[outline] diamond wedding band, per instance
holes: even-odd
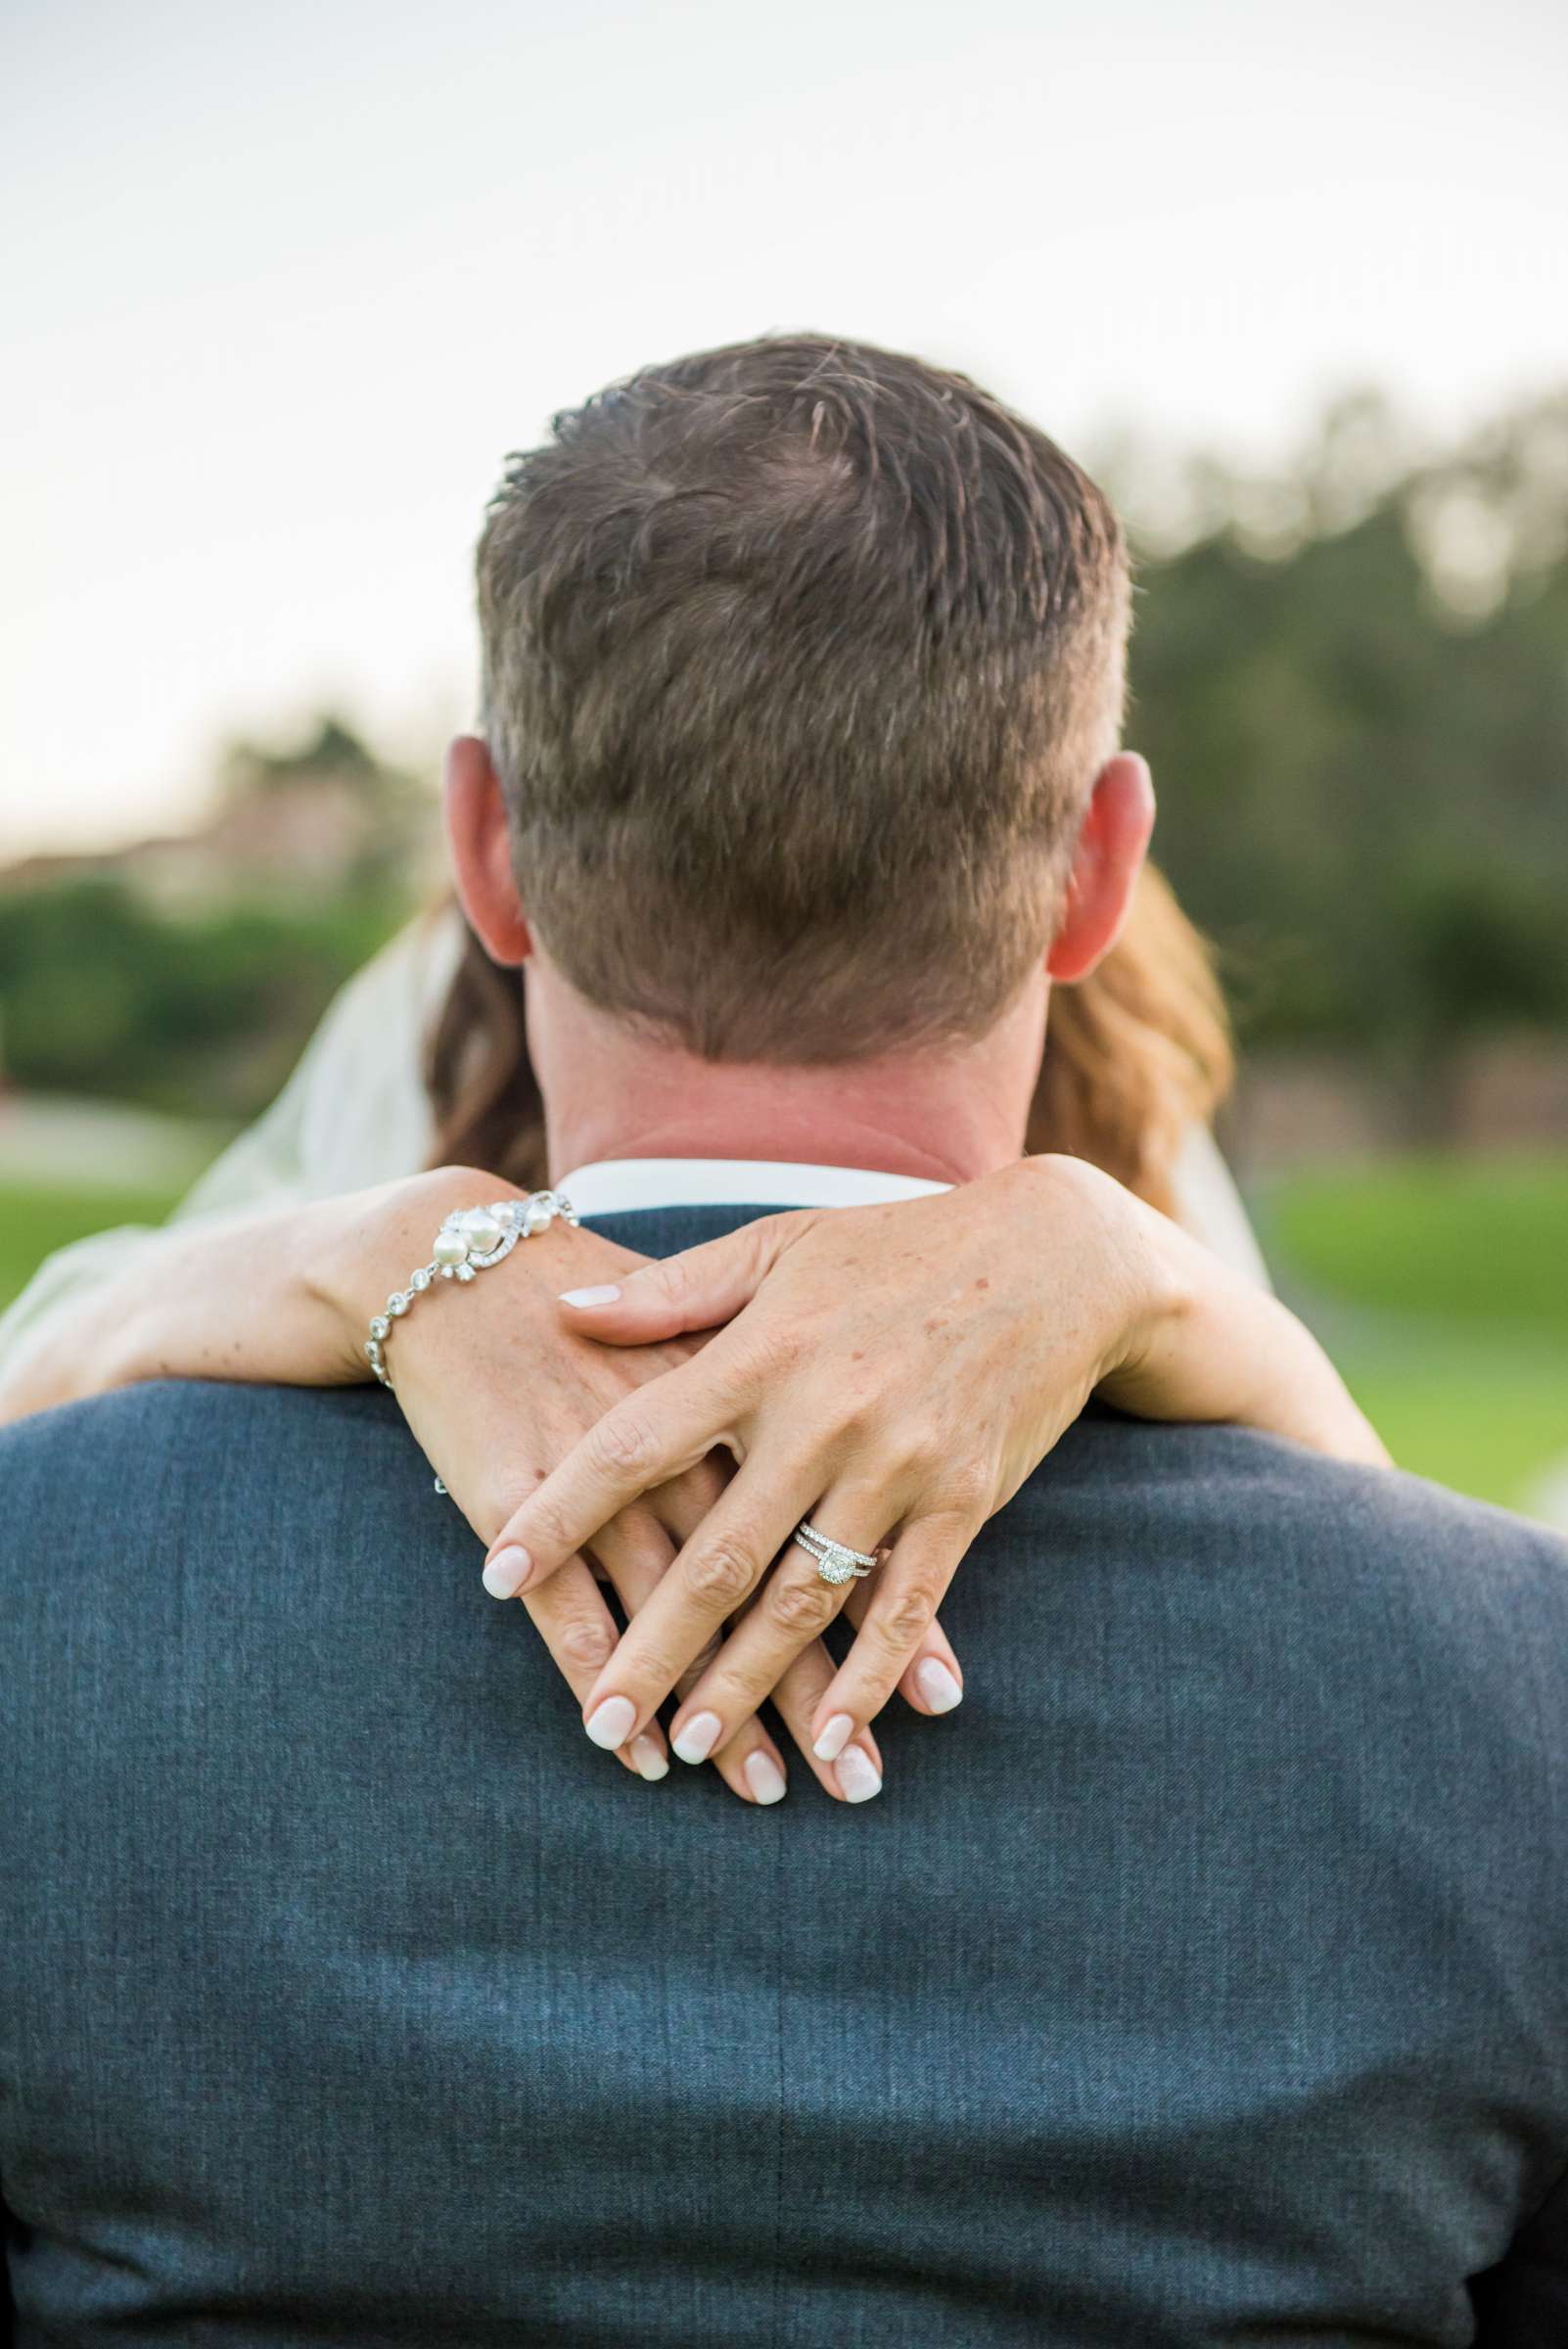
[[[841,1586],[854,1579],[865,1579],[878,1564],[876,1554],[864,1553],[826,1538],[807,1522],[803,1520],[792,1539],[814,1559],[818,1576],[829,1585]]]

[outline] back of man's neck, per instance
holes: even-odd
[[[826,1166],[858,1169],[950,1184],[969,1180],[1019,1153],[926,1147],[902,1132],[881,1129],[873,1124],[829,1123],[807,1118],[799,1123],[748,1121],[742,1130],[732,1120],[715,1117],[631,1131],[618,1124],[596,1138],[591,1125],[575,1121],[573,1128],[583,1137],[576,1144],[550,1131],[551,1181],[560,1181],[568,1168],[596,1162],[625,1160],[685,1160]]]
[[[714,1063],[637,1035],[560,990],[559,980],[541,990],[530,983],[530,1039],[545,1100],[552,1179],[589,1162],[632,1158],[729,1159],[852,1167],[949,1183],[973,1179],[1019,1157],[1043,1038],[1045,988],[1030,989],[989,1036],[977,1042],[831,1066]]]

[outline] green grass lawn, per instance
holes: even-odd
[[[1263,1235],[1282,1290],[1313,1324],[1402,1466],[1504,1505],[1526,1505],[1538,1479],[1557,1461],[1568,1465],[1568,1162],[1567,1158],[1480,1162],[1417,1158],[1291,1179],[1268,1190],[1258,1207]]]
[[[1454,1161],[1438,1158],[1396,1161],[1330,1174],[1298,1177],[1268,1194],[1266,1207],[1269,1237],[1304,1279],[1367,1306],[1432,1314],[1448,1320],[1533,1329],[1568,1339],[1568,1160]]]
[[[1568,1455],[1568,1161],[1475,1164],[1433,1159],[1395,1162],[1277,1183],[1257,1204],[1263,1236],[1283,1292],[1315,1328],[1402,1466],[1503,1505],[1525,1505],[1539,1477]],[[167,1193],[0,1184],[0,1304],[17,1293],[40,1258],[74,1238],[112,1223],[159,1221],[173,1202]]]
[[[97,1187],[74,1188],[8,1180],[0,1184],[0,1307],[12,1300],[44,1257],[73,1240],[115,1224],[160,1222],[169,1213],[177,1193]]]

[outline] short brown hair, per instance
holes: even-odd
[[[1081,807],[1121,725],[1130,593],[1124,540],[1105,496],[1047,438],[958,375],[863,345],[794,336],[761,340],[649,368],[557,418],[545,446],[510,459],[478,550],[486,732],[514,818],[517,874],[530,918],[558,967],[590,1001],[656,1027],[711,1059],[838,1061],[935,1036],[980,1035],[998,1015],[1045,945]]]

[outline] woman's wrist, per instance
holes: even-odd
[[[1127,1222],[1139,1244],[1141,1313],[1098,1386],[1105,1401],[1139,1417],[1231,1423],[1280,1435],[1339,1458],[1386,1465],[1389,1455],[1314,1337],[1277,1298],[1229,1267],[1178,1225],[1126,1194],[1133,1214]]]
[[[1141,1417],[1232,1422],[1290,1437],[1335,1457],[1387,1462],[1386,1451],[1312,1334],[1272,1294],[1235,1271],[1174,1221],[1158,1213],[1102,1171],[1079,1160],[1059,1156],[1025,1162],[1038,1181],[1044,1212],[1055,1218],[1059,1236],[1071,1218],[1102,1272],[1105,1300],[1101,1367],[1093,1385],[1105,1401]]]
[[[1095,1325],[1090,1335],[1101,1359],[1095,1386],[1138,1361],[1191,1314],[1194,1299],[1192,1244],[1179,1229],[1101,1169],[1068,1154],[1047,1153],[1030,1157],[1004,1172],[1013,1190],[1030,1202],[1025,1210],[1041,1248],[1079,1250],[1095,1265]]]
[[[300,1282],[328,1330],[340,1376],[365,1380],[371,1375],[365,1349],[371,1318],[382,1313],[387,1297],[401,1289],[413,1267],[429,1262],[434,1238],[448,1214],[489,1202],[526,1196],[516,1185],[475,1168],[444,1167],[364,1191],[318,1203],[298,1270]]]

